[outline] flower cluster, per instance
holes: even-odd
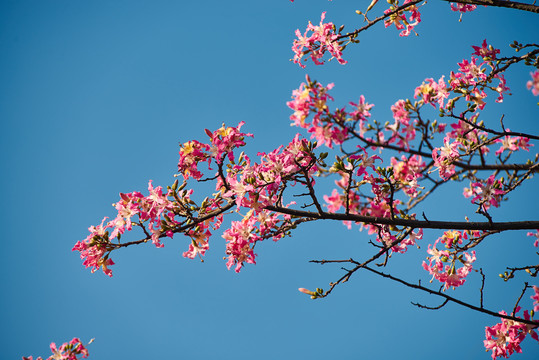
[[[457,12],[465,13],[466,12],[470,12],[476,9],[477,7],[476,5],[459,3],[450,3],[451,10]]]
[[[437,103],[440,108],[444,109],[444,101],[448,98],[449,94],[447,90],[447,86],[444,80],[444,75],[436,82],[431,78],[425,79],[421,86],[416,88],[414,94],[414,98],[421,97],[422,101],[426,104],[430,104],[434,107],[436,107],[435,103]]]
[[[250,208],[249,212],[245,215],[241,221],[233,221],[231,227],[224,232],[223,237],[227,242],[226,251],[228,258],[227,265],[229,269],[235,265],[235,271],[239,273],[244,263],[255,263],[255,256],[253,248],[257,242],[269,237],[276,241],[283,237],[282,228],[291,218],[286,215],[282,215],[265,210],[265,207],[279,203],[280,199],[280,191],[289,181],[296,182],[296,176],[310,179],[317,170],[316,159],[309,149],[309,144],[297,134],[287,147],[282,146],[269,153],[259,153],[260,163],[252,163],[248,156],[241,156],[241,160],[229,169],[225,181],[229,188],[222,186],[223,198],[234,200],[238,208]]]
[[[311,134],[311,138],[315,138],[319,146],[323,144],[331,148],[334,144],[339,145],[343,143],[347,136],[347,128],[338,126],[331,121],[331,113],[327,105],[328,101],[334,99],[327,93],[333,88],[334,84],[329,84],[325,87],[316,82],[311,82],[307,75],[306,83],[302,83],[298,89],[293,91],[292,96],[292,101],[287,102],[287,106],[295,112],[290,117],[293,123],[292,125],[304,128]],[[350,114],[355,119],[361,119],[371,115],[367,112],[373,106],[365,103],[364,98],[359,100],[359,104],[354,104],[357,109]],[[307,119],[311,113],[314,114],[311,123]]]
[[[59,349],[53,341],[50,345],[50,348],[53,354],[46,360],[78,360],[80,355],[82,355],[82,358],[87,358],[89,355],[88,351],[78,338],[73,338],[70,342],[62,344]],[[28,357],[23,357],[22,360],[33,360],[33,355]],[[43,360],[41,356],[35,359],[38,360]]]
[[[436,279],[445,285],[443,289],[454,288],[464,284],[465,279],[472,269],[472,264],[476,259],[475,251],[471,251],[471,254],[466,252],[460,253],[456,246],[462,243],[463,239],[468,239],[468,234],[464,232],[452,230],[444,232],[443,236],[435,241],[434,245],[429,244],[427,252],[431,257],[428,257],[429,263],[424,261],[422,265],[424,269],[430,273],[433,277],[432,279]],[[444,244],[447,250],[440,250],[436,247],[438,243]]]
[[[456,123],[450,125],[452,129],[451,131],[447,133],[448,138],[457,140],[464,150],[465,149],[467,151],[473,148],[478,146],[481,142],[487,139],[487,133],[478,129],[471,124],[477,123],[477,114],[466,121],[460,120]],[[480,151],[484,154],[489,152],[489,148],[486,146],[481,146]]]
[[[465,96],[466,101],[473,103],[479,110],[483,110],[486,104],[484,100],[487,96],[484,89],[487,88],[499,94],[495,102],[503,102],[504,96],[510,89],[507,87],[505,78],[501,71],[493,71],[497,68],[496,56],[500,51],[487,43],[485,38],[481,47],[473,46],[474,51],[470,60],[465,59],[460,63],[458,72],[451,72],[449,83],[450,87],[453,92],[461,94],[459,97]],[[488,85],[494,79],[499,80],[498,86]],[[452,108],[453,104],[458,97],[448,102],[448,108]],[[488,73],[487,65],[492,70]],[[473,55],[480,56],[478,58]]]
[[[183,233],[191,238],[191,242],[187,251],[183,253],[183,257],[193,259],[198,256],[202,259],[202,257],[209,248],[209,240],[212,235],[210,229],[216,230],[220,228],[223,220],[223,215],[212,217],[204,221],[198,223],[197,226],[188,230]]]
[[[215,159],[218,164],[222,162],[223,155],[228,155],[229,161],[234,161],[234,156],[233,149],[244,146],[245,144],[244,137],[253,137],[253,135],[249,133],[244,133],[240,132],[241,127],[246,123],[242,121],[235,127],[227,127],[223,124],[221,128],[213,132],[207,129],[205,131],[210,138],[211,145],[209,151],[211,157]]]
[[[338,41],[338,36],[335,32],[335,27],[332,22],[324,23],[326,12],[322,12],[320,24],[316,26],[309,22],[305,33],[302,35],[298,28],[295,33],[297,37],[293,44],[292,49],[295,55],[294,54],[293,62],[298,64],[300,67],[305,68],[305,65],[301,62],[304,55],[310,53],[311,58],[316,65],[321,65],[325,62],[322,59],[325,53],[328,52],[341,64],[348,63],[342,57],[342,48]]]
[[[520,354],[522,351],[520,345],[529,333],[534,340],[539,341],[539,337],[536,331],[536,329],[529,325],[515,321],[502,318],[501,322],[491,327],[486,327],[485,332],[486,340],[484,340],[484,344],[487,351],[492,351],[492,359],[499,357],[507,358],[515,352]],[[523,311],[524,319],[530,320],[530,316],[527,311]],[[506,311],[500,311],[500,314],[507,315]],[[517,307],[515,313],[520,312],[520,307]]]
[[[167,214],[167,222],[174,222],[173,204],[163,192],[162,186],[154,188],[150,179],[148,186],[149,196],[144,196],[138,192],[134,192],[127,194],[120,193],[120,201],[113,205],[118,212],[116,218],[110,221],[105,224],[106,216],[102,221],[100,225],[89,227],[90,233],[85,240],[77,242],[72,250],[80,252],[81,259],[84,259],[83,265],[87,268],[91,267],[93,272],[101,268],[105,274],[112,277],[112,271],[107,267],[115,264],[112,260],[108,258],[110,251],[115,248],[111,241],[115,238],[120,239],[122,234],[126,231],[132,230],[133,222],[133,217],[138,217],[138,226],[142,226],[142,222],[148,222],[148,229],[151,235],[151,240],[156,247],[163,247],[160,238],[163,232],[162,227],[162,221]],[[166,235],[172,237],[172,233],[169,229]]]
[[[407,159],[403,154],[400,161],[393,157],[392,156],[391,161],[393,172],[393,177],[403,190],[405,194],[412,198],[417,196],[419,187],[418,180],[423,177],[422,171],[425,166],[425,162],[423,161],[421,156],[414,155]]]
[[[397,30],[402,30],[398,36],[407,36],[413,31],[414,27],[418,25],[421,21],[421,15],[416,5],[411,5],[402,10],[395,12],[399,6],[398,0],[391,0],[387,2],[390,4],[390,8],[384,11],[385,14],[391,14],[384,22],[386,28],[394,24]],[[414,0],[405,0],[403,4],[404,5],[412,2]],[[409,13],[407,18],[406,13]]]
[[[246,145],[243,138],[248,137],[252,137],[254,135],[240,132],[241,127],[244,125],[244,122],[240,122],[237,127],[225,127],[225,125],[213,132],[207,129],[205,131],[210,138],[211,145],[201,143],[195,140],[189,141],[182,145],[179,154],[180,156],[178,166],[178,170],[186,180],[191,177],[199,181],[203,175],[198,169],[198,163],[206,161],[210,167],[212,158],[219,164],[223,161],[222,157],[226,154],[233,160],[233,149]]]

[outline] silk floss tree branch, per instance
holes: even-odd
[[[505,128],[504,122],[512,115],[501,115],[498,123],[483,114],[487,106],[493,108],[511,93],[504,73],[515,67],[530,67],[530,80],[524,85],[535,97],[539,95],[539,45],[515,42],[503,49],[496,48],[485,39],[481,44],[471,44],[470,53],[439,79],[428,78],[410,89],[410,97],[397,100],[390,108],[391,116],[379,122],[370,114],[373,106],[363,94],[355,94],[346,107],[331,109],[333,83],[324,85],[308,77],[295,89],[289,102],[291,124],[304,131],[269,153],[260,152],[255,159],[240,151],[254,135],[243,131],[244,123],[206,131],[207,141],[192,140],[181,142],[175,182],[165,188],[148,183],[147,193],[137,192],[121,193],[114,207],[117,212],[113,219],[104,218],[99,225],[91,226],[87,238],[77,242],[73,248],[92,272],[100,270],[112,278],[113,253],[123,248],[150,242],[160,249],[168,238],[185,242],[185,258],[202,260],[219,228],[226,245],[226,267],[239,273],[247,264],[256,264],[255,244],[268,239],[278,241],[310,221],[340,221],[350,229],[356,227],[368,233],[374,251],[361,262],[352,258],[312,260],[315,263],[351,266],[325,290],[298,289],[315,300],[326,297],[361,270],[440,298],[443,303],[433,306],[415,303],[420,308],[434,310],[451,303],[501,320],[498,324],[486,328],[484,345],[494,359],[522,351],[520,344],[528,335],[538,342],[539,321],[533,318],[539,308],[539,287],[527,283],[536,280],[539,265],[501,264],[499,276],[506,281],[514,281],[515,274],[526,273],[529,277],[512,304],[507,305],[510,312],[484,307],[485,282],[498,277],[475,268],[475,261],[482,256],[482,245],[495,234],[517,230],[528,230],[530,252],[539,246],[539,220],[532,213],[529,219],[510,221],[492,213],[526,183],[532,182],[539,169],[539,156],[530,152],[539,140],[539,134]],[[373,26],[395,27],[403,38],[415,33],[421,22],[421,10],[428,2],[413,0],[389,0],[387,5],[375,0],[362,12],[366,25],[347,33],[326,20],[324,11],[318,25],[308,24],[304,33],[297,29],[292,61],[304,69],[309,58],[316,65],[323,65],[329,56],[344,66],[346,46],[360,43],[358,38]],[[427,201],[436,193],[458,182],[462,192],[454,195],[469,199],[469,211],[478,215],[483,221],[470,221],[464,213],[461,221],[430,218]],[[408,249],[419,244],[426,246],[426,261],[420,264],[430,285],[374,268],[387,268],[395,256],[404,256]],[[481,5],[509,8],[537,14],[538,6],[508,1],[453,1],[447,10],[462,13],[481,10]],[[473,276],[481,277],[477,303],[451,294]],[[70,351],[63,359],[87,356],[87,351],[77,338],[54,354]],[[206,194],[195,193],[199,182],[214,182],[214,191]],[[425,237],[424,229],[438,230],[438,237],[433,241]],[[323,184],[332,180],[335,185],[330,193]],[[426,209],[419,215],[413,211],[423,205]],[[428,114],[434,110],[438,114],[434,119]]]

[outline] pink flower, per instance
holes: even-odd
[[[534,300],[534,304],[533,302],[534,307],[534,309],[533,307],[534,312],[539,312],[539,287],[535,286],[533,286],[533,291],[534,289],[535,294],[531,296],[531,299]]]
[[[350,116],[355,120],[367,120],[367,118],[371,116],[370,111],[374,106],[375,105],[366,103],[365,98],[362,94],[357,104],[353,102],[348,103],[352,106],[356,108],[355,110],[349,113],[349,117]]]
[[[473,54],[474,55],[480,56],[481,58],[491,60],[496,59],[496,54],[497,54],[501,53],[499,49],[495,49],[492,45],[487,45],[486,39],[484,39],[481,47],[475,46],[471,47],[475,50]],[[462,4],[458,4],[458,6],[462,6],[463,8],[468,7],[477,7],[474,5]],[[452,4],[451,3],[452,9],[454,4]]]
[[[179,163],[178,164],[178,171],[183,175],[184,179],[189,179],[189,177],[193,177],[197,180],[202,178],[203,174],[197,169],[198,163],[204,161],[208,161],[208,166],[210,163],[210,159],[207,153],[210,147],[206,144],[201,143],[195,140],[184,143],[181,147]]]
[[[539,247],[539,228],[535,233],[531,232],[529,232],[528,231],[527,236],[535,237],[536,238],[534,244],[535,247]]]
[[[476,195],[471,199],[472,203],[479,203],[486,212],[489,209],[491,205],[495,207],[499,207],[499,203],[505,193],[502,189],[503,185],[500,180],[495,180],[494,175],[491,175],[486,181],[476,182],[472,184],[469,193],[465,193],[465,195]]]
[[[539,70],[534,71],[536,72],[531,72],[530,74],[532,78],[532,80],[528,81],[526,85],[529,90],[531,90],[534,96],[539,96]]]
[[[424,103],[428,103],[435,107],[435,103],[437,103],[440,109],[444,108],[444,100],[449,97],[449,93],[447,90],[447,86],[444,80],[444,76],[443,76],[436,82],[431,78],[425,79],[421,86],[420,86],[415,89],[414,98],[421,96]]]
[[[183,257],[193,259],[197,256],[204,256],[205,252],[209,249],[209,245],[206,241],[202,240],[197,241],[199,242],[193,240],[191,244],[189,246],[189,250],[183,253]]]
[[[444,139],[444,146],[440,148],[434,148],[432,154],[434,165],[438,167],[439,171],[440,177],[446,180],[450,178],[455,172],[455,165],[452,163],[459,158],[458,147],[462,145],[459,141],[455,141],[451,143],[448,135]]]
[[[331,196],[323,195],[324,202],[325,200],[328,205],[328,211],[335,213],[336,212],[343,206],[343,200],[341,196],[336,189],[333,189],[332,192]]]

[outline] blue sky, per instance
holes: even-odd
[[[166,241],[163,250],[150,245],[125,249],[114,254],[113,278],[84,269],[77,253],[70,252],[74,243],[87,237],[87,228],[114,214],[112,206],[120,193],[146,189],[149,178],[163,187],[173,183],[180,143],[193,139],[205,140],[204,130],[245,121],[244,130],[255,135],[245,150],[249,152],[268,151],[291,140],[298,130],[289,126],[290,111],[285,104],[307,74],[325,84],[334,82],[335,106],[343,106],[363,94],[374,107],[372,116],[382,121],[392,117],[389,108],[396,100],[412,96],[414,88],[426,78],[447,75],[485,39],[510,55],[509,43],[516,39],[524,43],[537,41],[537,16],[516,11],[481,8],[459,20],[446,2],[434,1],[422,9],[423,21],[417,28],[419,35],[401,39],[396,30],[379,26],[360,36],[361,44],[346,50],[347,66],[331,62],[319,68],[310,63],[305,71],[289,61],[295,29],[305,30],[308,20],[318,24],[322,10],[327,12],[327,20],[350,29],[363,25],[354,12],[359,5],[340,0],[265,1],[158,1],[0,1],[0,96],[2,188],[3,249],[0,253],[0,280],[3,288],[0,305],[0,346],[6,360],[28,355],[49,356],[48,345],[79,337],[85,342],[96,339],[89,348],[92,359],[171,359],[379,358],[490,358],[482,346],[485,325],[494,325],[498,320],[450,305],[436,312],[416,309],[409,301],[439,304],[438,300],[365,273],[359,273],[324,300],[312,301],[296,289],[323,287],[342,276],[338,267],[309,264],[309,259],[367,257],[373,253],[368,234],[346,229],[339,223],[315,223],[302,227],[293,237],[257,245],[257,266],[246,266],[239,275],[225,269],[224,242],[217,233],[204,263],[183,258],[189,240],[181,235]],[[512,266],[536,262],[530,240],[522,230],[494,237],[482,247],[479,262],[489,272],[486,305],[496,311],[513,307],[523,278],[506,285],[495,276],[504,269],[502,259],[508,257]],[[497,126],[500,114],[505,113],[506,126],[514,130],[537,131],[538,100],[525,87],[531,68],[520,68],[506,74],[514,96],[487,112]],[[474,218],[474,208],[456,185],[438,194],[421,208],[433,219],[463,220],[464,214]],[[496,220],[536,219],[538,196],[533,180],[493,214]],[[394,261],[389,270],[411,281],[430,279],[421,266],[427,245],[440,235],[427,231],[420,250],[414,249]],[[475,275],[454,295],[476,302],[481,279]],[[521,359],[537,359],[539,347],[527,339]],[[529,295],[522,301],[530,307]]]

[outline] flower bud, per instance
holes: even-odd
[[[316,298],[316,293],[304,288],[298,288],[298,292],[299,291],[308,295],[311,295],[311,298]]]

